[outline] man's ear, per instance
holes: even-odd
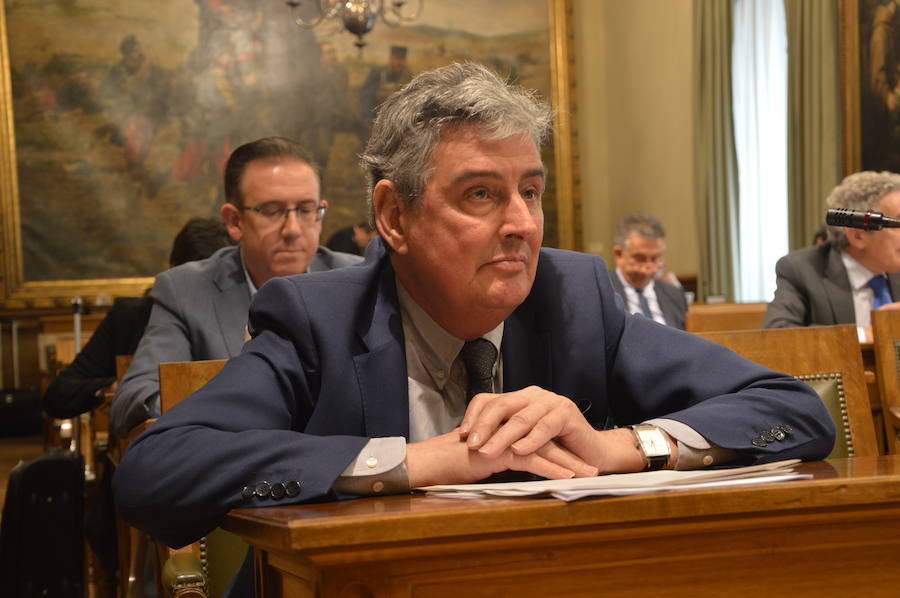
[[[242,238],[241,217],[241,212],[238,207],[231,203],[225,203],[220,210],[220,215],[226,227],[228,233],[232,240],[239,244]]]
[[[623,249],[620,245],[616,244],[614,244],[612,248],[613,256],[617,259],[621,258],[622,257]]]
[[[845,235],[851,247],[861,251],[865,249],[868,239],[867,232],[862,230],[853,228],[846,228],[845,226],[844,231]]]
[[[383,240],[391,247],[393,251],[401,255],[406,253],[408,248],[405,230],[402,223],[401,215],[406,211],[406,207],[400,198],[394,183],[386,179],[382,179],[375,186],[373,190],[373,209],[375,224]]]

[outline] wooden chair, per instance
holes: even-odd
[[[240,538],[222,529],[216,529],[201,541],[180,549],[164,549],[161,560],[166,559],[162,574],[162,582],[165,588],[172,588],[172,596],[204,596],[200,593],[194,593],[203,585],[208,585],[208,596],[220,596],[242,563],[248,547]],[[225,359],[204,361],[160,363],[159,369],[161,413],[165,411],[191,393],[198,389],[219,372],[225,363]],[[197,571],[198,564],[202,574]]]
[[[119,569],[119,595],[123,598],[133,598],[143,596],[144,592],[145,564],[147,547],[152,541],[150,537],[143,532],[124,523],[121,519],[117,517],[117,542]],[[109,456],[113,466],[117,466],[122,455],[126,449],[129,442],[156,420],[152,419],[139,425],[124,439],[115,439],[115,443],[111,445]],[[106,394],[105,406],[108,413],[117,386],[130,366],[133,355],[116,355],[116,383]]]
[[[694,303],[689,306],[685,321],[686,331],[697,333],[732,330],[748,330],[761,328],[768,303],[720,303],[700,304]]]
[[[814,388],[822,399],[835,422],[837,431],[835,447],[829,457],[874,456],[879,454],[877,446],[870,403],[863,376],[863,367],[855,325],[841,325],[801,328],[712,332],[697,335],[729,348],[750,360],[775,370],[796,376]]]
[[[881,401],[887,451],[891,454],[900,454],[900,311],[890,310],[874,310],[872,314],[872,321],[876,375]]]

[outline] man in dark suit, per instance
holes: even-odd
[[[658,219],[642,214],[631,214],[620,221],[613,247],[616,268],[610,276],[615,292],[624,300],[627,312],[641,314],[650,319],[683,330],[685,326],[685,315],[688,305],[682,288],[657,278],[662,269],[665,246],[665,231]]]
[[[780,259],[776,265],[777,284],[774,298],[767,308],[763,328],[775,328],[856,323],[860,342],[871,341],[871,309],[900,309],[900,235],[900,229],[873,231],[836,227],[828,227],[829,240],[823,244],[794,251]],[[828,207],[879,211],[893,218],[900,217],[900,175],[887,172],[860,172],[847,177],[832,192],[827,201]]]
[[[182,545],[213,528],[231,508],[288,504],[393,492],[436,483],[470,482],[513,469],[556,479],[673,467],[690,468],[731,461],[760,462],[791,457],[818,459],[830,453],[834,427],[818,396],[797,380],[760,367],[710,342],[623,312],[601,258],[540,247],[543,236],[542,196],[547,175],[538,150],[550,127],[550,110],[526,91],[509,85],[478,64],[454,64],[421,74],[382,105],[363,159],[369,175],[371,209],[380,237],[370,244],[363,266],[272,280],[255,298],[249,321],[253,338],[213,381],[174,407],[132,443],[118,471],[115,486],[124,519],[173,545]]]
[[[252,295],[271,277],[328,270],[358,263],[362,258],[328,250],[318,245],[327,202],[319,197],[319,177],[308,154],[300,145],[288,138],[269,137],[242,145],[233,152],[226,165],[224,180],[226,203],[221,209],[221,215],[230,236],[239,245],[221,249],[209,258],[168,270],[157,276],[150,294],[154,304],[146,330],[113,400],[110,413],[111,430],[122,439],[138,424],[159,414],[158,363],[165,361],[182,361],[229,358],[238,354],[245,341],[247,316]]]

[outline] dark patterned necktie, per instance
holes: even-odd
[[[878,309],[883,305],[893,302],[889,291],[887,287],[887,282],[884,276],[878,275],[870,279],[867,284],[872,288],[874,295],[874,309]]]
[[[467,375],[467,391],[466,398],[467,404],[478,393],[493,392],[493,367],[497,357],[497,350],[491,342],[482,338],[478,338],[465,343],[460,353],[460,357],[466,369]]]
[[[643,292],[645,289],[634,289],[637,293],[639,302],[639,306],[644,316],[652,320],[653,316],[647,299]]]

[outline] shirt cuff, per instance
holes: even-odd
[[[674,466],[675,470],[689,470],[727,463],[736,459],[737,455],[734,451],[713,445],[690,426],[678,421],[664,418],[656,418],[643,423],[659,426],[677,442],[678,450],[678,458]]]
[[[405,493],[410,491],[408,476],[405,464],[406,442],[403,437],[371,438],[360,452],[341,474],[332,486],[336,492],[365,496]]]
[[[861,343],[865,343],[869,342],[866,336],[866,328],[862,326],[857,326],[857,330],[858,340]]]

